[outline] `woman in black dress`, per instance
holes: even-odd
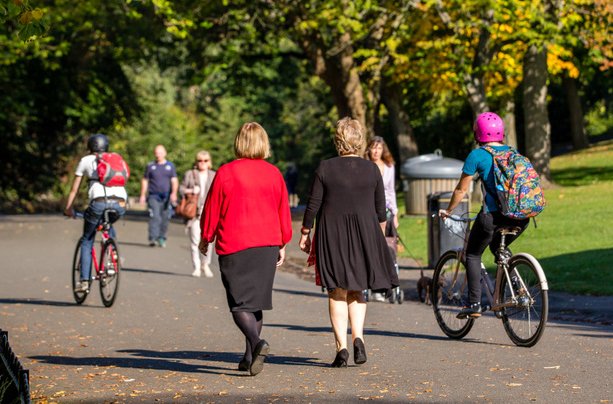
[[[347,350],[347,325],[350,320],[354,352],[354,363],[359,364],[365,363],[367,358],[364,345],[363,328],[367,306],[361,291],[368,289],[387,293],[399,284],[392,257],[389,251],[383,234],[386,218],[384,185],[380,171],[375,164],[360,157],[363,153],[365,142],[364,130],[360,122],[347,117],[338,121],[334,140],[339,156],[321,162],[316,171],[301,230],[300,248],[307,253],[315,247],[316,265],[323,286],[329,291],[329,312],[336,342],[337,354],[332,367],[346,367],[349,354]],[[317,221],[313,246],[311,246],[310,234],[315,220]]]

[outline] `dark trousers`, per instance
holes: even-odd
[[[147,201],[149,209],[150,218],[148,228],[148,237],[149,241],[155,241],[159,239],[166,239],[166,235],[170,216],[169,208],[170,204],[166,196],[154,195],[149,195]]]
[[[470,232],[466,253],[466,264],[469,293],[469,302],[472,304],[481,302],[482,287],[481,284],[481,258],[483,253],[488,246],[494,255],[500,245],[501,235],[497,230],[503,227],[507,227],[514,226],[522,229],[517,235],[507,235],[505,238],[505,245],[508,246],[524,231],[529,223],[529,219],[516,220],[504,216],[499,212],[485,212],[481,210]]]

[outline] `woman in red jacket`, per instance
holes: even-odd
[[[267,133],[262,126],[254,122],[243,124],[235,137],[234,148],[237,159],[220,167],[211,186],[201,218],[201,241],[198,249],[206,255],[208,244],[214,241],[227,298],[234,321],[246,338],[246,351],[238,366],[238,370],[249,371],[252,376],[260,373],[270,348],[267,342],[260,338],[263,318],[262,310],[272,310],[272,289],[276,267],[283,263],[285,256],[285,245],[291,240],[292,232],[288,196],[283,176],[277,168],[263,159],[270,156],[270,147]]]

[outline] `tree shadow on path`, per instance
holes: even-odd
[[[366,335],[371,335],[397,337],[414,339],[437,340],[449,340],[449,338],[442,336],[420,334],[373,329],[365,328],[363,333]],[[266,327],[271,327],[282,328],[293,331],[299,331],[313,333],[332,333],[332,328],[328,326],[326,327],[312,327],[287,324],[266,324]]]
[[[159,351],[136,349],[124,349],[116,352],[130,354],[130,357],[78,357],[43,355],[28,357],[41,363],[65,366],[87,366],[128,368],[170,371],[185,373],[204,373],[235,376],[250,376],[245,372],[238,372],[237,367],[238,363],[242,358],[241,354],[225,352],[195,351]],[[269,355],[265,363],[281,365],[326,366],[317,362],[316,358]],[[209,364],[202,364],[186,363],[186,361],[195,361],[216,362],[227,366],[217,366]]]

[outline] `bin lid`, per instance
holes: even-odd
[[[441,149],[436,149],[433,153],[425,154],[410,158],[404,161],[401,167],[401,174],[404,174],[404,171],[409,169],[412,165],[424,163],[428,161],[435,160],[439,160],[443,158]]]
[[[401,169],[401,173],[405,178],[426,179],[455,179],[460,177],[462,172],[463,162],[459,160],[450,158],[442,158],[432,159],[411,164],[407,166],[403,165]]]

